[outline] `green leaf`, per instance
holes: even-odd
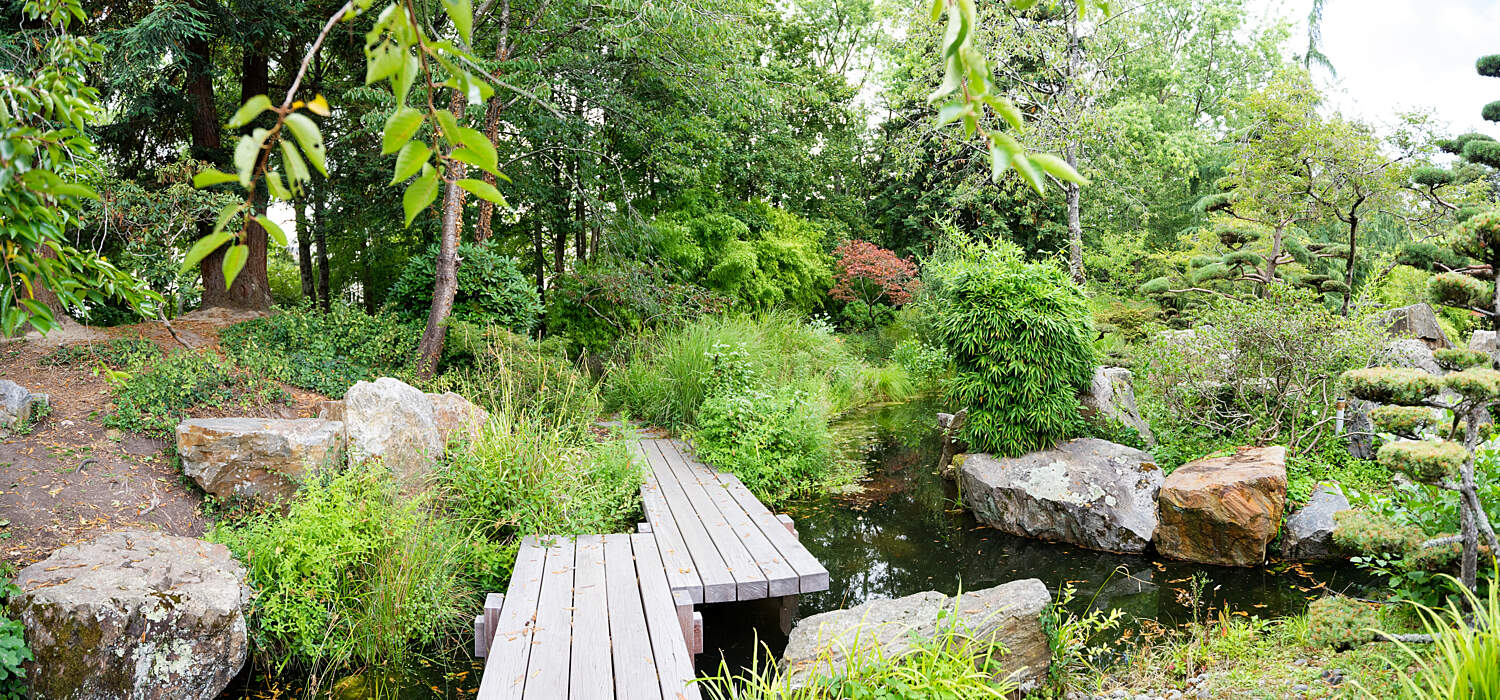
[[[424,114],[413,107],[400,107],[387,118],[382,134],[382,156],[397,152],[413,137],[424,121]]]
[[[945,5],[943,0],[933,0],[933,1],[930,11],[930,20],[934,22],[938,21],[941,17]]]
[[[99,195],[91,188],[82,184],[65,182],[59,184],[52,188],[52,192],[54,195],[78,198],[89,198],[99,200]]]
[[[1032,187],[1039,194],[1045,194],[1045,179],[1042,174],[1032,162],[1025,153],[1018,153],[1013,155],[1013,167],[1026,183]]]
[[[389,40],[385,40],[373,48],[366,51],[367,59],[367,71],[365,84],[369,85],[387,77],[402,69],[403,65],[402,53],[405,53]]]
[[[418,58],[412,52],[403,51],[403,68],[392,80],[392,88],[396,104],[405,105],[409,92],[420,72],[420,66]]]
[[[413,140],[403,146],[397,156],[393,178],[389,184],[393,185],[410,177],[419,171],[427,162],[432,151],[423,141]]]
[[[991,173],[992,181],[997,182],[1001,179],[1005,171],[1011,167],[1012,161],[1011,153],[998,145],[992,142],[990,149],[991,167]]]
[[[254,218],[266,231],[269,237],[281,247],[287,247],[288,241],[282,229],[265,215],[259,215]]]
[[[230,247],[224,255],[221,268],[225,279],[225,290],[229,289],[235,279],[243,269],[248,259],[250,249],[244,243]]]
[[[445,11],[454,24],[465,44],[470,44],[473,18],[472,6],[470,0],[441,0]]]
[[[200,189],[210,186],[234,181],[238,179],[236,175],[210,169],[198,173],[194,176],[193,183],[194,187]]]
[[[185,273],[193,267],[197,265],[209,254],[235,237],[230,233],[219,231],[198,240],[190,248],[180,269],[179,274]]]
[[[942,127],[958,119],[968,108],[966,104],[958,101],[952,101],[940,108],[937,120],[937,126]]]
[[[1008,98],[987,94],[983,98],[986,103],[1000,116],[1015,129],[1022,129],[1024,125],[1024,118],[1019,109]]]
[[[297,113],[287,115],[285,123],[290,129],[310,164],[326,177],[327,176],[325,147],[319,130],[315,122],[305,115]]]
[[[250,123],[263,112],[271,108],[271,103],[266,95],[257,95],[250,98],[239,108],[226,125],[230,129],[236,129]]]
[[[472,154],[472,158],[459,158],[464,162],[471,164],[489,173],[498,175],[497,156],[495,147],[483,133],[474,129],[459,127],[455,135],[463,150]],[[454,157],[459,157],[460,153],[454,153]]]
[[[439,179],[436,170],[429,166],[424,166],[422,175],[411,182],[407,187],[403,195],[403,207],[405,215],[405,226],[409,227],[415,216],[432,203],[436,197]]]
[[[1041,167],[1044,171],[1061,180],[1074,183],[1081,186],[1088,184],[1088,180],[1080,174],[1064,160],[1050,154],[1042,153],[1034,153],[1030,155],[1030,160]]]
[[[294,199],[293,193],[289,191],[284,183],[281,173],[277,171],[271,171],[266,174],[266,180],[269,192],[273,198],[280,200],[287,201]]]
[[[311,177],[306,165],[294,144],[287,140],[282,140],[280,144],[283,160],[283,164],[286,169],[289,183],[294,195],[299,194],[304,191],[304,184],[310,181]]]
[[[269,133],[266,129],[258,128],[250,134],[241,136],[236,145],[233,159],[241,186],[247,189],[251,187],[252,178],[258,155]]]
[[[480,198],[503,207],[508,207],[503,195],[493,186],[481,180],[471,179],[461,179],[457,181],[458,186]]]
[[[444,139],[456,145],[459,144],[457,133],[459,129],[456,120],[451,112],[445,109],[439,109],[434,112],[434,116],[438,123]]]
[[[221,211],[216,221],[213,232],[217,233],[224,230],[231,219],[243,209],[244,203],[234,203],[225,206]]]

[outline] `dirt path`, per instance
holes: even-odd
[[[0,439],[0,559],[22,567],[41,559],[58,547],[92,538],[104,532],[131,526],[190,536],[201,535],[210,522],[202,512],[203,493],[173,465],[165,441],[105,427],[101,421],[112,408],[108,383],[83,366],[51,366],[40,361],[57,346],[134,335],[146,336],[167,351],[182,349],[179,338],[196,347],[217,348],[217,330],[226,324],[222,320],[186,320],[173,323],[177,339],[159,322],[115,329],[91,329],[87,336],[25,340],[0,344],[0,378],[9,379],[33,391],[49,393],[51,413],[27,434],[13,434]],[[320,395],[287,386],[292,403],[234,411],[238,414],[283,417],[310,416]],[[223,411],[207,411],[201,415],[224,415]]]

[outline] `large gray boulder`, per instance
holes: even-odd
[[[1137,431],[1148,446],[1155,445],[1155,440],[1149,426],[1142,418],[1136,403],[1131,371],[1125,368],[1111,367],[1097,367],[1088,388],[1079,397],[1085,418],[1116,421]]]
[[[871,601],[855,607],[818,614],[799,621],[791,632],[782,661],[794,687],[804,687],[815,677],[836,675],[844,669],[847,659],[854,653],[869,658],[877,653],[890,660],[906,654],[922,643],[951,631],[963,639],[981,642],[998,642],[1008,651],[997,659],[1001,670],[997,677],[1010,677],[1027,687],[1044,678],[1050,662],[1050,647],[1040,617],[1051,601],[1050,593],[1039,579],[1024,579],[977,591],[965,592],[956,599],[932,590],[900,598]]]
[[[393,378],[383,377],[373,382],[357,382],[344,395],[344,413],[350,458],[357,461],[379,459],[403,481],[412,484],[419,482],[429,473],[436,460],[443,454],[444,443],[436,422],[431,400],[424,392]]]
[[[317,419],[212,418],[187,420],[176,427],[176,442],[184,473],[207,492],[222,498],[236,496],[266,500],[282,499],[291,495],[305,476],[325,468],[336,467],[341,460],[345,441],[343,422]]]
[[[1452,347],[1452,343],[1438,323],[1435,311],[1426,302],[1393,309],[1386,312],[1383,324],[1390,335],[1399,338],[1415,338],[1421,341],[1431,349],[1438,349]]]
[[[1332,541],[1336,513],[1350,509],[1351,505],[1337,484],[1319,486],[1313,493],[1305,506],[1288,517],[1283,530],[1282,557],[1286,559],[1308,561],[1332,558],[1336,556]]]
[[[1500,340],[1497,340],[1497,335],[1495,331],[1491,330],[1474,330],[1468,344],[1468,349],[1482,351],[1488,353],[1492,359],[1500,360]]]
[[[7,430],[25,428],[38,413],[47,409],[49,405],[48,394],[32,392],[10,380],[0,379],[0,429]]]
[[[1122,552],[1143,552],[1157,526],[1156,496],[1164,477],[1149,453],[1100,439],[1075,439],[1052,448],[1009,459],[980,453],[966,456],[960,469],[961,489],[965,503],[981,522],[1011,534],[1067,542],[1091,549]]]
[[[22,591],[10,598],[10,613],[24,624],[26,641],[36,658],[25,667],[32,696],[38,700],[57,698],[98,700],[162,698],[208,700],[218,697],[240,670],[247,657],[246,622],[243,611],[251,592],[243,583],[245,571],[223,545],[147,531],[131,530],[104,534],[87,543],[64,547],[48,558],[22,570],[15,580]]]
[[[1415,368],[1436,375],[1441,375],[1445,373],[1435,360],[1433,349],[1419,338],[1392,339],[1386,346],[1378,358],[1378,363],[1387,366]]]

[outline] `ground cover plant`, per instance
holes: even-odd
[[[335,398],[339,397],[355,382],[372,380],[379,376],[409,377],[412,371],[411,360],[418,336],[418,325],[389,315],[370,315],[340,303],[323,312],[308,305],[282,311],[270,317],[237,324],[225,329],[220,336],[221,345],[229,357],[248,370]]]
[[[103,418],[106,425],[158,437],[170,437],[176,426],[195,409],[244,409],[287,400],[287,393],[273,382],[236,366],[232,362],[209,351],[177,350],[159,359],[147,355],[138,356],[117,372],[109,371],[115,409]]]

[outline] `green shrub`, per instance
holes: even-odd
[[[1339,648],[1370,641],[1374,635],[1373,630],[1378,623],[1378,614],[1372,605],[1342,596],[1332,595],[1317,599],[1308,606],[1308,640],[1311,645]]]
[[[34,658],[25,641],[25,630],[22,622],[0,614],[0,700],[25,700],[28,696],[28,692],[23,664]],[[12,596],[21,591],[9,579],[0,579],[0,613],[7,609],[4,604]]]
[[[277,672],[290,665],[310,669],[395,665],[420,648],[432,648],[450,635],[462,632],[477,604],[472,584],[475,533],[440,518],[423,497],[402,493],[386,469],[356,466],[337,474],[324,474],[303,484],[284,513],[275,509],[237,522],[222,522],[209,533],[210,540],[226,544],[247,566],[249,584],[257,591],[250,608],[250,630],[262,659],[270,659]]]
[[[422,329],[421,321],[400,318],[390,314],[369,315],[352,306],[337,304],[327,314],[307,305],[225,328],[220,335],[221,348],[240,365],[263,376],[279,380],[335,398],[341,397],[351,384],[386,376],[409,379]]]
[[[1081,291],[1058,266],[1048,263],[1026,263],[1014,246],[970,247],[956,249],[930,262],[923,278],[939,300],[938,334],[954,361],[955,373],[946,390],[950,404],[970,411],[962,436],[974,450],[1013,455],[1048,447],[1079,429],[1077,393],[1088,384],[1096,364],[1091,316]]]
[[[581,266],[560,278],[547,295],[547,321],[549,332],[566,337],[572,349],[600,353],[608,351],[621,337],[670,325],[690,322],[706,314],[717,313],[728,308],[732,300],[722,294],[694,284],[672,282],[664,266],[607,257]]]
[[[1380,514],[1361,509],[1335,512],[1335,527],[1332,537],[1334,543],[1344,551],[1365,555],[1376,555],[1390,557],[1400,557],[1419,546],[1423,539],[1422,530],[1409,525],[1402,524]]]
[[[1347,444],[1342,441],[1333,441],[1322,445],[1319,450],[1288,455],[1287,472],[1288,481],[1287,498],[1291,503],[1300,504],[1305,503],[1319,484],[1328,483],[1338,483],[1346,492],[1353,490],[1364,493],[1385,493],[1391,490],[1392,473],[1375,460],[1362,460],[1349,455]]]
[[[1468,451],[1459,443],[1448,441],[1401,440],[1387,443],[1381,446],[1377,455],[1380,462],[1391,469],[1404,472],[1417,481],[1434,484],[1452,478],[1456,478],[1468,457]]]
[[[186,418],[191,410],[202,407],[226,408],[232,406],[243,408],[287,400],[287,393],[272,382],[236,367],[230,362],[209,351],[178,350],[161,359],[129,365],[128,378],[113,388],[114,411],[104,417],[104,425],[158,437],[170,438],[177,424]]]
[[[491,241],[484,243],[463,243],[458,248],[457,288],[450,319],[472,323],[500,325],[519,333],[528,333],[535,328],[542,311],[540,298],[535,285],[524,275],[515,259],[498,253],[498,242]],[[432,302],[438,246],[434,244],[424,254],[411,257],[397,280],[387,294],[387,305],[408,318],[425,319]]]
[[[1406,436],[1415,436],[1425,429],[1438,427],[1438,420],[1432,408],[1416,406],[1405,406],[1383,405],[1377,407],[1370,412],[1371,419],[1378,430]]]
[[[713,392],[699,410],[698,429],[691,434],[698,457],[717,468],[734,474],[765,503],[776,504],[794,496],[812,492],[827,481],[835,462],[827,421],[827,409],[806,392],[789,387],[767,390],[747,387]]]
[[[152,341],[138,337],[131,338],[119,338],[100,343],[84,343],[59,346],[41,358],[41,364],[55,366],[79,366],[100,362],[112,368],[119,369],[146,364],[159,358],[162,354],[160,348]]]
[[[915,386],[922,388],[936,387],[942,380],[951,374],[952,364],[949,357],[942,348],[930,345],[915,338],[910,338],[897,345],[892,353],[892,359],[896,364],[905,369],[909,377]]]
[[[1450,601],[1446,608],[1439,610],[1417,605],[1424,630],[1432,639],[1432,644],[1419,646],[1397,643],[1403,662],[1393,664],[1409,697],[1419,700],[1447,700],[1461,698],[1493,698],[1500,694],[1500,586],[1491,585],[1486,595],[1482,597],[1463,587],[1451,577],[1444,577],[1462,591],[1463,602]]]
[[[1500,371],[1486,368],[1471,368],[1445,375],[1439,380],[1442,386],[1472,400],[1488,402],[1500,398]]]
[[[1458,371],[1475,367],[1491,368],[1492,360],[1488,353],[1481,351],[1464,348],[1441,348],[1433,352],[1435,361],[1443,368],[1450,371]]]
[[[1341,380],[1350,395],[1368,401],[1405,405],[1419,404],[1439,393],[1439,378],[1426,372],[1412,368],[1372,367],[1344,372]]]

